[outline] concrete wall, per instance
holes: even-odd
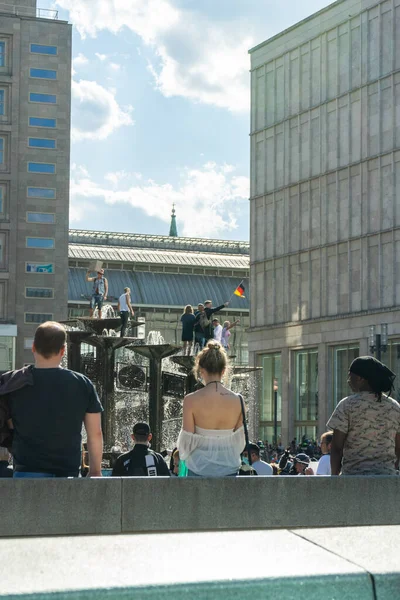
[[[22,536],[88,534],[110,534],[140,532],[195,531],[245,529],[325,527],[368,525],[400,525],[398,502],[400,490],[400,477],[282,477],[246,477],[219,479],[173,478],[124,478],[89,480],[80,479],[62,480],[0,480],[0,493],[5,514],[0,521],[0,536]]]
[[[400,44],[400,0],[362,3],[347,0],[336,4],[261,46],[252,53],[251,196],[252,326],[256,327],[367,310],[386,309],[400,304],[400,212],[398,208],[397,191],[400,172],[400,153],[396,150],[400,145],[400,55],[398,51]]]
[[[330,358],[332,347],[353,344],[362,355],[369,352],[367,339],[370,325],[388,324],[389,339],[398,344],[400,305],[400,215],[399,192],[400,170],[400,0],[340,0],[251,50],[251,198],[250,209],[251,231],[250,319],[249,342],[250,364],[258,364],[260,355],[272,352],[282,352],[282,441],[286,445],[295,434],[300,438],[306,426],[320,435],[325,429],[326,418],[337,401],[332,384],[338,374]],[[293,350],[318,348],[318,420],[295,422],[292,408],[300,394],[295,377]],[[392,359],[391,368],[400,375],[398,363]]]

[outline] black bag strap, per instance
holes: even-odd
[[[249,464],[252,465],[252,461],[251,457],[250,446],[248,431],[245,409],[243,396],[240,394],[238,394],[240,399],[243,422],[245,437],[246,446],[245,447],[247,451],[248,455]]]

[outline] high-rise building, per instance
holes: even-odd
[[[251,50],[252,101],[251,114],[251,306],[249,345],[252,361],[264,367],[261,400],[261,434],[272,439],[276,415],[279,434],[285,444],[294,437],[314,437],[323,432],[328,417],[338,401],[350,392],[346,382],[348,366],[354,357],[375,352],[400,376],[400,0],[340,0]]]
[[[36,6],[36,0],[7,0],[4,4],[0,1],[0,372],[32,360],[31,347],[33,334],[38,323],[48,319],[61,319],[67,317],[68,260],[68,224],[70,136],[71,64],[71,27],[67,22],[58,20],[57,11],[43,10]]]

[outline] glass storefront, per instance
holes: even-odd
[[[262,391],[260,407],[260,438],[265,441],[266,439],[270,443],[274,442],[275,434],[274,430],[275,414],[275,407],[277,415],[277,433],[278,441],[280,440],[281,432],[281,353],[271,354],[260,356],[260,365],[263,369],[262,374]]]
[[[331,348],[332,381],[333,385],[332,398],[333,403],[332,410],[335,408],[340,400],[348,396],[351,392],[347,382],[349,366],[353,360],[359,356],[359,347],[357,343],[353,345],[344,345]]]
[[[303,436],[316,440],[318,413],[318,353],[317,349],[306,350],[296,351],[295,353],[295,436],[299,442]]]
[[[15,337],[9,336],[0,336],[0,372],[4,372],[14,369],[15,342]]]
[[[395,387],[395,391],[391,394],[395,399],[400,402],[400,339],[395,340],[390,340],[388,344],[388,348],[386,352],[382,354],[381,360],[396,374],[396,378],[394,383]]]

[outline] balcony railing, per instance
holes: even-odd
[[[54,20],[58,20],[58,10],[28,7],[11,5],[6,3],[0,2],[0,13],[12,14],[17,16],[34,17]]]

